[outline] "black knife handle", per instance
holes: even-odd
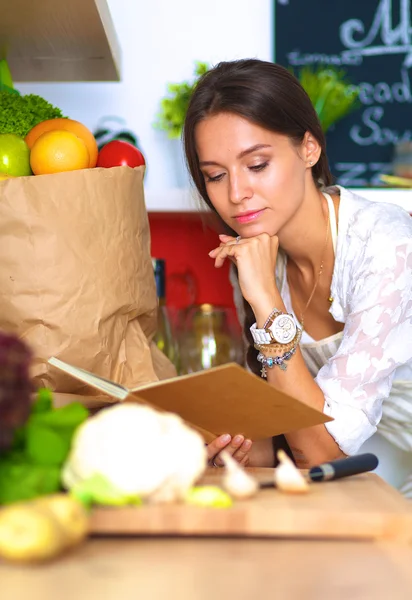
[[[328,462],[312,468],[309,471],[309,477],[313,482],[317,482],[342,478],[374,470],[379,464],[378,458],[373,453],[365,453],[334,461]]]

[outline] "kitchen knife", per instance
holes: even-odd
[[[309,481],[319,482],[341,478],[375,470],[379,463],[378,459],[373,453],[366,453],[325,463],[311,468],[306,476]],[[258,485],[261,489],[268,488],[272,488],[276,486],[274,481],[262,482]]]
[[[366,453],[326,463],[311,468],[308,473],[309,480],[316,482],[337,479],[362,473],[371,471],[377,468],[379,462],[377,457],[371,453]]]

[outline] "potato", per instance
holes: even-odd
[[[67,547],[73,546],[84,540],[88,533],[89,529],[89,520],[87,512],[84,506],[74,498],[66,494],[61,493],[43,497],[36,500],[34,505],[39,507],[46,511],[50,511],[53,517],[57,520],[61,527],[66,543]]]
[[[35,562],[48,560],[59,554],[65,548],[65,538],[61,528],[51,513],[35,507],[29,503],[18,503],[7,507],[0,510],[0,557],[13,561],[24,562]]]

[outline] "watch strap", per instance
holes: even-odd
[[[292,315],[280,311],[276,309],[274,309],[269,316],[265,323],[264,328],[261,329],[257,328],[257,324],[255,323],[249,328],[254,342],[256,344],[266,345],[275,343],[286,344],[295,337],[297,329],[296,323]],[[291,333],[292,338],[286,334],[284,341],[275,335],[276,327],[275,320],[278,323],[283,320],[282,317],[286,317],[287,321],[293,322]],[[290,323],[289,325],[289,331],[290,329]]]
[[[255,323],[250,327],[250,331],[255,344],[269,344],[273,341],[272,337],[269,332],[265,329],[258,329],[256,323]]]

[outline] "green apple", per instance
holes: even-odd
[[[0,171],[2,174],[6,174],[14,176],[26,176],[32,174],[30,166],[30,151],[24,139],[14,134],[0,134]]]

